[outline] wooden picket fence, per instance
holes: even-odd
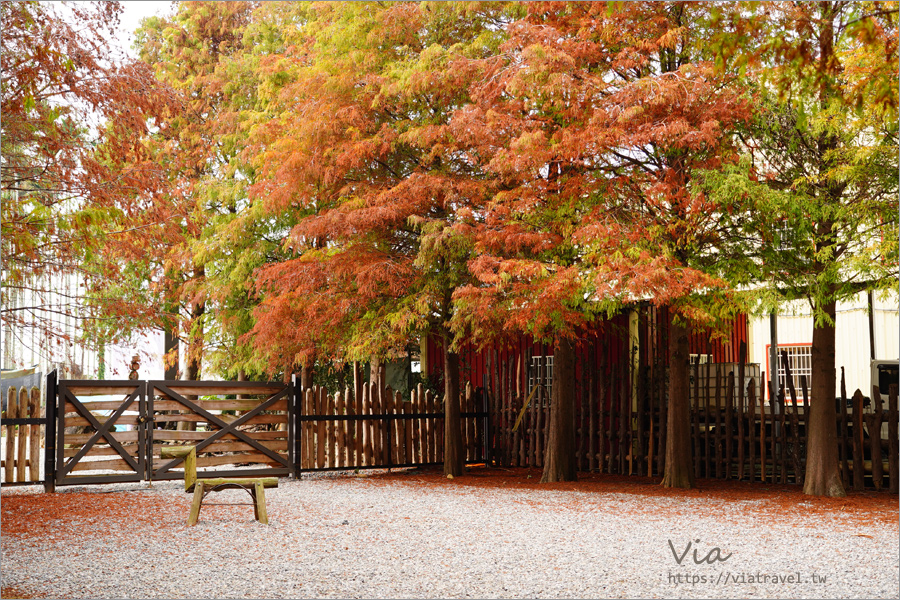
[[[839,420],[840,434],[838,438],[843,483],[846,489],[863,490],[871,485],[876,490],[886,489],[895,494],[900,490],[898,483],[900,476],[900,449],[898,449],[898,388],[892,385],[889,391],[888,410],[884,409],[881,392],[878,386],[873,386],[871,401],[874,407],[873,412],[865,412],[863,408],[863,395],[858,389],[852,399],[851,411],[841,411]],[[885,470],[888,477],[888,486],[884,486]],[[887,424],[887,435],[885,435],[883,424]]]
[[[441,400],[421,385],[411,391],[409,398],[404,398],[401,393],[374,383],[358,382],[353,386],[331,395],[325,388],[314,387],[298,392],[298,430],[299,460],[297,472],[348,469],[387,468],[439,464],[443,462],[444,436],[444,416]],[[468,463],[482,462],[486,460],[483,441],[484,423],[488,414],[478,406],[480,400],[474,393],[470,385],[461,396],[461,413],[463,425],[463,445]]]
[[[774,483],[803,483],[809,419],[809,397],[806,378],[801,376],[801,390],[781,390],[774,399],[767,398],[765,386],[757,387],[756,378],[747,375],[744,361],[739,363],[695,365],[692,371],[691,437],[694,477],[728,479]],[[605,369],[592,369],[583,364],[577,384],[576,425],[577,469],[613,474],[661,477],[664,471],[668,398],[665,367],[643,366],[636,381],[625,365],[613,365]],[[898,433],[897,390],[893,385],[885,408],[878,388],[872,389],[872,409],[863,409],[863,394],[857,390],[849,407],[836,400],[840,466],[846,489],[898,490]],[[495,371],[487,379],[490,425],[488,438],[489,454],[497,466],[543,467],[544,454],[549,437],[550,391],[539,385],[529,395],[519,394],[516,379],[519,370],[512,364],[494,363]],[[787,355],[781,356],[788,368]]]
[[[30,389],[10,387],[7,391],[7,409],[2,416],[2,428],[4,455],[1,467],[3,475],[2,483],[41,482],[41,451],[44,428],[43,424],[17,422],[26,419],[41,419],[43,410],[40,389],[34,386]]]
[[[442,400],[419,385],[407,397],[379,384],[359,381],[333,395],[323,388],[300,390],[288,384],[232,382],[105,382],[59,381],[48,375],[48,396],[59,399],[60,416],[51,401],[45,417],[39,389],[11,389],[2,422],[3,484],[10,485],[41,482],[41,439],[46,436],[45,486],[50,492],[55,484],[165,479],[179,476],[177,463],[158,460],[159,444],[188,441],[198,445],[208,466],[241,463],[235,473],[258,472],[277,476],[327,470],[407,467],[443,463],[444,417]],[[810,410],[807,380],[801,376],[799,393],[792,386],[769,399],[741,363],[694,365],[690,418],[695,477],[791,484],[803,482]],[[667,409],[666,368],[645,364],[634,378],[628,365],[612,363],[597,369],[586,359],[577,375],[576,454],[579,470],[660,478],[664,469]],[[542,467],[549,434],[550,390],[538,384],[526,394],[520,366],[495,360],[493,370],[478,391],[467,385],[461,396],[462,431],[466,462],[503,466]],[[846,489],[899,491],[898,389],[892,385],[885,406],[880,389],[873,388],[869,407],[858,389],[850,402],[835,400],[840,468]],[[108,406],[82,402],[77,394],[110,392],[109,387],[128,395]],[[76,471],[108,465],[109,460],[125,461],[124,471],[82,476]],[[66,431],[71,425],[110,429],[111,422],[133,426],[137,430],[77,433]],[[190,421],[205,426],[203,431],[167,430],[167,422]],[[91,408],[115,411],[94,424]],[[220,410],[235,410],[237,415],[213,414]],[[81,464],[85,457],[103,461]],[[532,380],[545,381],[542,372]]]

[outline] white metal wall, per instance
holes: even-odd
[[[862,293],[852,302],[842,302],[837,307],[836,332],[836,362],[838,387],[840,383],[840,366],[844,367],[848,393],[852,394],[858,388],[867,396],[871,395],[870,370],[870,345],[866,295]],[[900,355],[900,313],[897,293],[892,293],[887,299],[875,297],[873,305],[876,359],[897,359]],[[810,344],[812,340],[813,321],[809,305],[804,302],[797,302],[783,308],[778,318],[778,345]],[[767,346],[770,342],[769,317],[750,318],[749,325],[749,352],[751,362],[758,362],[767,373]]]
[[[31,323],[46,320],[46,326],[5,326],[3,338],[3,368],[19,368],[37,365],[39,370],[45,373],[57,367],[65,371],[65,376],[96,377],[99,366],[99,357],[96,351],[82,346],[76,341],[83,331],[77,314],[84,291],[78,275],[70,273],[46,276],[26,286],[32,289],[6,291],[3,296],[4,304],[11,308],[20,307],[35,307],[21,313],[24,320]],[[69,341],[46,334],[48,326],[59,334],[68,336]]]

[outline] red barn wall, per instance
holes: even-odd
[[[520,389],[525,390],[526,366],[532,356],[553,356],[553,344],[539,342],[529,335],[524,335],[503,347],[495,346],[479,350],[471,345],[466,345],[460,352],[460,370],[462,387],[468,382],[476,389],[484,386],[488,376],[497,377],[497,363],[514,383],[518,377]],[[580,336],[577,351],[576,377],[580,379],[583,369],[588,365],[607,371],[614,367],[622,367],[628,363],[629,314],[620,314],[610,319],[601,321]],[[644,365],[655,363],[667,364],[666,336],[668,321],[666,309],[647,305],[639,310],[640,363]],[[748,340],[747,316],[741,315],[734,320],[729,334],[724,340],[713,338],[708,331],[700,329],[693,331],[690,337],[690,353],[695,354],[711,354],[713,362],[735,362],[739,360],[740,344]],[[428,337],[426,341],[426,375],[435,382],[443,379],[443,345],[438,337]]]

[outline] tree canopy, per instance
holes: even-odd
[[[68,337],[53,320],[60,315],[83,322],[84,329],[109,328],[111,306],[90,301],[87,284],[104,275],[94,259],[106,243],[123,233],[117,223],[124,210],[134,210],[135,191],[155,184],[156,170],[134,167],[145,152],[142,141],[167,97],[144,63],[126,60],[112,52],[107,41],[115,35],[120,9],[118,3],[82,3],[71,5],[35,2],[2,2],[2,74],[2,252],[3,256],[2,319],[4,328],[38,328],[42,340]],[[56,293],[59,302],[51,306],[42,299],[61,285],[55,278],[62,274],[75,275],[84,289],[82,298]]]
[[[80,4],[67,22],[37,3],[4,3],[3,147],[4,253],[12,259],[3,279],[14,284],[53,263],[45,249],[64,262],[91,265],[93,302],[121,329],[164,328],[188,340],[189,378],[207,369],[228,376],[288,376],[304,367],[401,355],[425,336],[441,338],[445,349],[445,397],[459,396],[457,353],[465,344],[493,345],[526,333],[555,344],[561,358],[595,319],[645,300],[670,309],[670,403],[666,485],[691,486],[687,432],[688,332],[696,326],[719,328],[739,311],[768,310],[785,299],[807,298],[816,312],[819,335],[834,318],[834,303],[862,290],[897,287],[897,3],[467,2],[322,3],[180,2],[172,17],[147,19],[138,32],[139,63],[109,65],[93,31],[111,27],[116,5]],[[84,197],[63,221],[55,207],[67,197]],[[834,387],[833,378],[814,379],[814,396]],[[556,407],[574,391],[554,390]]]

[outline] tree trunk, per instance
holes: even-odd
[[[839,466],[836,428],[837,424],[835,406],[836,386],[835,363],[835,302],[833,301],[821,307],[833,324],[814,324],[811,352],[812,378],[804,494],[819,496],[842,497],[846,495],[842,483]]]
[[[166,326],[164,330],[164,379],[169,380],[175,380],[179,378],[179,373],[178,338],[170,327]]]
[[[198,381],[201,373],[204,336],[202,319],[205,312],[205,300],[201,298],[193,302],[191,306],[191,315],[187,359],[186,380]],[[179,422],[176,429],[184,431],[196,431],[196,422]],[[201,268],[195,271],[195,276],[203,276],[205,271]],[[195,402],[199,400],[197,396],[188,396],[189,399]]]
[[[182,376],[179,352],[179,306],[177,298],[171,287],[167,286],[165,291],[164,302],[164,313],[162,323],[164,334],[164,380],[177,380]],[[179,279],[180,275],[168,269],[165,275],[167,280],[172,281]]]
[[[300,381],[301,388],[304,390],[311,388],[314,384],[315,366],[315,358],[309,360],[310,365],[304,364],[301,366]]]
[[[463,475],[465,462],[462,441],[460,396],[459,355],[450,351],[450,344],[449,335],[444,336],[444,375],[445,389],[444,402],[445,424],[444,447],[444,474],[455,477]]]
[[[804,493],[819,496],[842,497],[846,495],[841,479],[838,458],[835,400],[836,393],[835,356],[835,289],[829,289],[817,297],[821,310],[831,322],[818,324],[814,321],[811,354],[812,377]],[[830,100],[837,92],[836,86],[840,64],[835,55],[835,22],[839,9],[834,3],[820,2],[821,28],[819,35],[819,72],[825,76],[821,78],[819,97],[821,108],[826,109]],[[844,184],[836,182],[829,174],[837,163],[833,153],[839,142],[837,135],[826,128],[818,137],[818,153],[822,160],[819,172],[825,176],[823,203],[832,206],[841,206]],[[835,251],[837,244],[834,225],[829,218],[817,223],[817,253],[840,261],[840,253]]]
[[[189,346],[187,360],[187,379],[194,381],[199,380],[201,371],[204,340],[204,331],[202,319],[205,313],[205,300],[199,299],[192,303],[189,336]]]
[[[669,398],[665,455],[665,473],[662,483],[663,487],[692,488],[694,483],[691,450],[690,408],[689,383],[689,328],[675,319],[674,313],[670,308],[669,339]]]
[[[371,357],[369,365],[369,383],[372,385],[376,385],[377,389],[381,389],[383,387],[383,383],[381,380],[382,363],[379,357]]]
[[[554,352],[553,373],[549,429],[549,442],[545,451],[544,466],[541,482],[577,481],[575,437],[575,347],[571,340],[560,336],[556,341]]]

